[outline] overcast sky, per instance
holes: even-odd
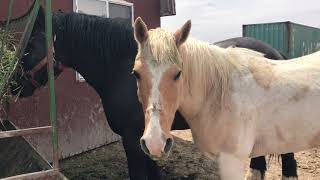
[[[242,24],[290,21],[320,28],[320,0],[176,0],[176,16],[161,17],[161,26],[173,31],[179,27],[190,18],[192,22],[191,35],[199,39],[210,42],[214,42],[242,35]]]

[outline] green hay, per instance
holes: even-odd
[[[9,79],[10,76],[14,71],[17,65],[17,60],[15,57],[15,51],[11,49],[14,49],[14,46],[12,42],[13,38],[13,35],[8,32],[7,32],[0,28],[0,102],[11,94],[8,94],[10,86],[10,85],[15,83],[14,81],[10,80]]]

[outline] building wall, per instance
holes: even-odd
[[[160,27],[160,1],[158,0],[125,0],[134,4],[134,14],[135,18],[141,16],[147,24],[149,28],[153,28]],[[19,17],[27,12],[28,8],[32,5],[33,0],[15,0],[14,3],[13,12],[12,17],[14,18]],[[66,12],[71,12],[73,9],[73,0],[52,0],[53,5],[52,3],[53,10],[57,10],[60,9]],[[10,0],[1,0],[0,3],[0,21],[2,21],[6,19],[8,12],[8,8]]]
[[[57,107],[58,130],[59,144],[61,152],[61,157],[67,157],[111,142],[119,139],[119,137],[113,133],[108,126],[100,100],[95,91],[85,83],[76,81],[76,76],[74,70],[68,69],[63,72],[55,82],[56,89]],[[26,128],[49,125],[49,104],[48,87],[45,86],[34,94],[32,97],[21,99],[10,105],[10,119],[18,128]],[[144,19],[150,28],[154,28],[160,26],[160,21],[159,0],[130,0],[134,5],[134,11],[135,17],[140,16]],[[51,145],[50,135],[38,135],[26,137],[39,152],[45,157],[51,161]],[[13,17],[19,17],[25,13],[32,4],[32,0],[15,0],[13,13]],[[60,9],[66,12],[73,12],[73,0],[53,0],[52,6],[54,10]],[[0,9],[0,19],[2,20],[6,18],[8,4],[10,0],[1,0]]]
[[[146,23],[148,27],[149,28],[153,28],[160,27],[160,0],[126,0],[126,1],[134,3],[134,14],[135,18],[139,17],[139,16],[143,18],[143,19]]]
[[[14,0],[14,2],[12,14],[12,18],[16,18],[21,16],[27,12],[29,8],[32,4],[33,0]],[[73,9],[73,1],[71,0],[52,0],[52,6],[53,10],[63,9],[65,12],[71,12]],[[1,0],[0,3],[0,21],[6,20],[8,13],[8,9],[10,1],[11,0]]]

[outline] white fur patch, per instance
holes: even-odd
[[[152,87],[151,92],[148,103],[149,103],[146,110],[150,113],[150,121],[148,125],[148,127],[146,127],[145,138],[150,138],[154,139],[154,142],[162,142],[162,129],[160,123],[160,112],[162,108],[161,106],[160,97],[160,93],[159,88],[162,77],[165,71],[167,70],[169,66],[163,65],[162,65],[158,67],[154,67],[152,64],[148,63],[148,69],[150,70],[151,74],[151,79]]]
[[[146,126],[146,131],[144,137],[146,141],[147,146],[151,145],[150,143],[157,146],[157,147],[161,146],[163,142],[162,141],[162,132],[160,124],[160,118],[159,111],[155,111],[151,110],[150,113],[150,123],[149,121],[147,128]]]
[[[218,160],[219,164],[220,176],[222,180],[239,180],[243,179],[244,175],[244,162],[238,158],[233,155],[225,153],[220,153]]]

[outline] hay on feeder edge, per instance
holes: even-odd
[[[12,78],[10,79],[18,65],[18,61],[15,57],[15,49],[14,42],[13,44],[14,39],[13,35],[9,32],[5,31],[5,30],[0,28],[0,107],[1,111],[5,111],[4,107],[11,95],[10,94],[10,86],[16,83]],[[0,112],[0,114],[3,113],[8,113],[6,112]]]

